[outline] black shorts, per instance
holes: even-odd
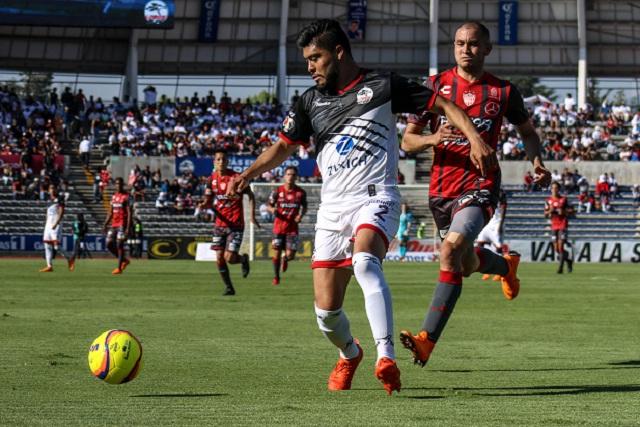
[[[125,231],[124,227],[112,227],[108,229],[106,240],[111,241],[115,239],[121,241],[126,239],[127,235],[126,231]]]
[[[449,229],[454,215],[463,208],[471,206],[476,206],[482,209],[484,216],[484,224],[486,225],[492,217],[498,203],[498,198],[497,194],[493,194],[488,190],[471,190],[454,199],[449,198],[429,197],[429,207],[431,211],[441,239],[443,240]]]
[[[211,249],[217,251],[222,250],[226,250],[230,252],[238,252],[242,243],[244,229],[234,229],[226,227],[222,227],[214,226]]]
[[[560,229],[558,230],[552,230],[551,239],[554,243],[555,242],[559,240],[566,241],[568,237],[568,229]]]
[[[297,251],[299,241],[299,237],[297,233],[289,233],[287,234],[278,234],[274,235],[272,242],[272,248],[275,250],[280,250],[285,249],[292,251]]]

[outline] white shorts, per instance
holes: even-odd
[[[57,228],[47,227],[46,226],[43,235],[43,242],[47,243],[52,242],[61,243],[62,239],[62,228],[59,224]]]
[[[499,227],[493,225],[493,224],[489,224],[483,228],[477,237],[476,241],[479,242],[492,244],[493,246],[497,248],[502,246],[503,242],[502,236],[500,232]]]
[[[364,228],[372,229],[382,237],[388,247],[389,243],[394,237],[399,227],[400,207],[400,192],[389,192],[349,202],[349,206],[327,205],[320,204],[317,216],[316,230],[312,263],[312,268],[333,268],[350,267],[353,247],[353,241],[358,230]]]

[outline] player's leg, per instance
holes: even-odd
[[[50,230],[46,229],[43,236],[43,241],[44,251],[46,266],[38,271],[42,272],[53,272],[53,242],[51,239],[51,234]]]
[[[280,284],[280,277],[281,255],[282,251],[284,247],[284,240],[285,236],[281,234],[276,234],[278,235],[274,235],[272,242],[272,248],[274,252],[274,255],[272,259],[272,263],[274,272],[274,277],[272,283],[274,286]]]
[[[245,279],[250,272],[249,255],[246,253],[240,255],[239,252],[242,243],[244,230],[240,229],[232,229],[227,237],[227,245],[224,256],[228,264],[235,264],[242,263],[242,274]]]
[[[299,235],[296,233],[291,233],[286,235],[285,251],[285,255],[282,261],[282,271],[286,272],[288,268],[288,262],[294,260],[299,242]]]
[[[116,257],[118,257],[116,238],[116,233],[117,233],[116,229],[112,228],[110,228],[107,233],[106,240],[106,246],[110,253],[111,253]]]
[[[573,269],[573,258],[574,256],[573,251],[573,247],[569,241],[567,239],[568,237],[566,229],[563,233],[564,250],[565,258],[567,264],[567,268],[569,273],[572,273]]]
[[[227,238],[231,231],[222,227],[214,227],[211,249],[216,252],[216,262],[219,273],[225,286],[224,296],[235,294],[235,290],[231,281],[229,270],[225,255],[225,247],[227,247]]]
[[[408,237],[404,236],[401,236],[399,248],[400,256],[400,261],[404,261],[406,256],[407,250]]]
[[[126,252],[125,245],[127,236],[123,228],[121,226],[117,231],[116,238],[117,236],[117,246],[118,262],[118,266],[121,271],[124,271],[130,262],[126,256]]]

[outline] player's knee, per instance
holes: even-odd
[[[316,304],[315,311],[318,325],[321,331],[329,332],[335,330],[341,321],[343,316],[343,312],[342,307],[334,310],[328,310],[320,309]]]

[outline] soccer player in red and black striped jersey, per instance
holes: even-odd
[[[103,229],[106,234],[106,244],[108,249],[118,260],[118,267],[111,272],[115,275],[122,274],[130,262],[125,253],[125,242],[131,229],[131,223],[132,215],[129,194],[125,191],[123,178],[118,177],[115,182],[116,190],[111,199],[111,209],[105,221]]]
[[[545,204],[544,211],[545,217],[550,218],[552,235],[552,240],[554,244],[554,250],[558,253],[560,264],[557,273],[562,274],[565,261],[567,264],[569,274],[573,271],[573,261],[568,253],[565,249],[565,245],[568,235],[569,215],[573,213],[573,208],[569,203],[567,197],[560,195],[560,184],[555,180],[551,186],[551,196],[545,200]]]
[[[429,205],[442,240],[440,255],[440,274],[433,298],[420,332],[414,336],[408,331],[401,331],[401,341],[412,353],[416,364],[425,365],[450,316],[461,293],[462,277],[477,272],[500,275],[503,293],[507,299],[515,299],[519,290],[519,281],[516,274],[520,255],[513,253],[502,256],[484,248],[473,248],[474,240],[492,216],[498,201],[501,177],[498,163],[485,167],[475,159],[476,142],[469,140],[450,124],[445,117],[426,112],[411,118],[402,141],[403,151],[414,152],[433,148],[434,154],[429,195]],[[492,50],[488,28],[478,22],[465,22],[457,29],[454,42],[455,67],[429,78],[427,86],[462,108],[471,119],[483,140],[480,144],[490,148],[494,156],[502,121],[505,116],[516,128],[523,139],[527,156],[533,164],[536,183],[544,187],[550,182],[550,173],[542,163],[540,141],[525,109],[521,95],[513,85],[492,75],[484,70],[484,59]],[[430,125],[431,135],[422,135],[423,129]]]
[[[274,274],[273,285],[278,285],[280,281],[280,266],[282,262],[282,271],[286,272],[289,261],[293,260],[297,251],[298,239],[298,225],[307,210],[307,205],[306,192],[301,188],[295,184],[297,176],[297,167],[290,166],[285,169],[284,178],[284,185],[280,186],[272,192],[269,198],[268,209],[275,217],[273,228],[273,236],[272,247],[275,253],[273,259]],[[285,256],[281,259],[281,253],[285,249]]]

